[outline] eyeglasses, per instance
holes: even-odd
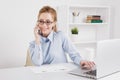
[[[45,23],[47,25],[51,25],[53,22],[49,20],[44,21],[42,20],[37,20],[38,24],[43,25]]]

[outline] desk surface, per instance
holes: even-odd
[[[64,64],[58,64],[48,65],[44,65],[40,67],[26,67],[12,68],[4,69],[0,69],[0,79],[3,80],[92,80],[90,79],[78,76],[68,74],[68,72],[71,68],[71,70],[78,67],[79,66],[77,66],[72,63],[66,63]],[[54,67],[52,66],[56,67],[57,66],[68,67],[68,70],[58,71],[56,70],[56,73],[55,71],[51,71],[47,72],[48,71],[44,72],[46,71],[40,72],[35,72],[36,69],[43,69],[44,66],[46,69],[52,67],[50,66]],[[120,73],[115,73],[117,74],[114,74],[110,76],[106,77],[102,79],[99,80],[120,80]],[[57,69],[59,68],[55,68]]]

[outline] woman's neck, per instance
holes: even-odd
[[[47,38],[49,34],[42,34],[42,36]]]
[[[42,36],[47,38],[50,34],[52,31],[50,33],[46,34],[42,34]]]

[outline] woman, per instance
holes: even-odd
[[[66,53],[68,53],[70,57],[73,61],[76,64],[82,66],[82,68],[90,69],[94,66],[94,62],[87,61],[83,60],[82,59],[79,54],[79,53],[76,49],[74,45],[72,45],[72,44],[62,32],[58,31],[57,30],[56,24],[57,20],[57,15],[56,11],[52,8],[48,6],[44,6],[39,12],[38,17],[37,24],[34,29],[35,41],[33,41],[31,42],[29,47],[30,51],[30,55],[33,63],[34,65],[39,66],[43,64],[61,63],[65,63],[67,62]]]

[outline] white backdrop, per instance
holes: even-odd
[[[73,4],[88,5],[107,5],[112,7],[112,12],[113,10],[111,17],[112,20],[111,25],[113,26],[111,29],[111,37],[114,38],[120,38],[120,24],[119,19],[120,15],[120,7],[118,3],[119,0],[83,0],[69,0],[69,4],[68,1],[68,0],[32,0],[0,0],[0,68],[7,67],[15,67],[22,66],[25,64],[26,52],[30,41],[34,40],[33,29],[35,25],[36,22],[39,9],[44,5],[49,5],[56,6]],[[60,21],[59,23],[62,25],[62,24]]]

